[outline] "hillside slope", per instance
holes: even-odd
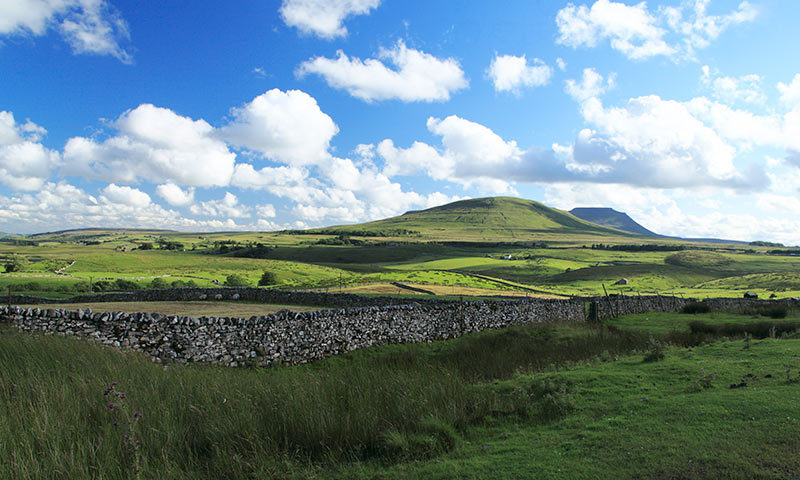
[[[487,197],[459,201],[425,210],[411,211],[399,216],[377,221],[354,225],[332,227],[335,231],[348,232],[363,231],[390,232],[412,231],[423,237],[454,241],[464,240],[473,241],[527,241],[556,236],[600,236],[629,237],[633,234],[595,224],[581,219],[567,212],[551,208],[534,201],[510,197]]]
[[[642,235],[654,237],[663,237],[647,229],[635,221],[625,213],[617,211],[611,208],[591,207],[580,207],[570,210],[571,214],[581,219],[604,226]]]

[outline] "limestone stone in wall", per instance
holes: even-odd
[[[255,316],[248,319],[232,318],[168,316],[152,313],[94,312],[89,309],[72,311],[0,306],[0,317],[11,318],[21,330],[88,337],[107,345],[137,350],[163,361],[216,363],[232,366],[253,365],[298,364],[371,346],[395,343],[427,342],[452,338],[474,332],[528,323],[585,321],[585,301],[530,299],[517,301],[457,302],[417,302],[407,305],[371,306],[297,313],[284,310],[265,316]],[[600,320],[620,315],[653,311],[677,311],[692,300],[673,297],[606,297],[595,299]],[[800,309],[800,301],[788,300],[775,302],[739,299],[707,299],[713,310],[742,311],[760,304],[783,304]]]
[[[142,351],[155,358],[168,361],[217,363],[234,366],[245,365],[297,364],[366,347],[391,343],[425,342],[456,337],[468,333],[522,323],[563,321],[584,322],[583,303],[568,301],[531,301],[515,302],[416,303],[409,305],[378,306],[296,313],[285,310],[269,315],[247,319],[203,317],[197,318],[141,313],[103,312],[26,309],[2,307],[0,314],[10,314],[21,330],[84,336],[95,339],[103,344]]]

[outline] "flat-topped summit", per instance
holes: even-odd
[[[617,211],[612,208],[602,207],[579,207],[569,210],[571,214],[579,218],[596,224],[621,230],[641,235],[656,237],[662,236],[647,229],[635,221],[625,213]]]

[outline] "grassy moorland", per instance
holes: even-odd
[[[800,340],[795,330],[770,339],[692,331],[690,322],[745,326],[771,319],[763,316],[716,314],[660,314],[619,318],[606,325],[530,325],[476,334],[445,342],[373,348],[299,367],[258,370],[155,364],[138,353],[122,352],[73,338],[21,334],[4,327],[0,333],[0,478],[47,478],[441,478],[795,478],[800,472],[797,397],[800,393]],[[790,311],[780,322],[800,324],[799,313]]]

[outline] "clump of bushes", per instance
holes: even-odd
[[[682,308],[681,312],[685,314],[696,314],[707,313],[710,311],[710,307],[708,304],[701,302],[693,302],[686,305]]]
[[[264,271],[260,279],[259,278],[258,286],[268,286],[277,284],[277,277],[273,272],[269,271]]]
[[[431,416],[422,421],[416,432],[411,433],[389,430],[383,436],[383,452],[386,456],[399,460],[417,460],[430,458],[455,449],[461,442],[461,437],[452,425],[436,417]]]
[[[542,421],[548,422],[560,419],[571,413],[576,409],[574,397],[570,394],[572,384],[568,381],[555,380],[551,378],[546,378],[531,383],[528,388],[528,395],[532,399],[537,410],[538,416]]]
[[[653,337],[650,337],[648,343],[643,362],[653,362],[663,360],[665,357],[665,352],[664,354],[665,347],[663,343]]]
[[[713,372],[706,374],[704,369],[703,369],[700,376],[695,380],[689,388],[689,392],[698,393],[706,389],[713,388],[713,383],[716,378],[716,374]]]
[[[30,263],[27,258],[21,255],[12,255],[6,260],[5,267],[5,272],[10,273],[22,271],[28,267]]]
[[[244,287],[250,285],[247,279],[241,275],[237,274],[231,274],[226,277],[225,285],[231,287]]]
[[[783,305],[769,305],[761,307],[757,310],[757,314],[775,319],[782,319],[787,317],[788,313],[788,308]]]

